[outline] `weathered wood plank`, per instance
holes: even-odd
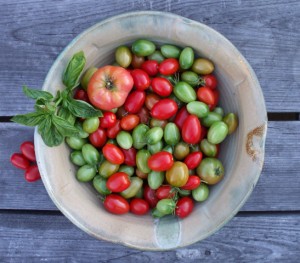
[[[269,122],[268,134],[267,136],[265,165],[260,179],[253,193],[247,203],[242,209],[242,211],[291,211],[300,210],[300,205],[299,201],[300,197],[300,179],[299,175],[300,167],[300,157],[298,153],[300,146],[300,121],[286,121],[284,122]],[[19,151],[19,146],[23,140],[33,140],[33,129],[24,127],[11,123],[0,123],[0,150],[1,148],[0,162],[2,165],[2,170],[0,178],[0,209],[18,209],[57,210],[51,201],[46,192],[42,183],[40,182],[30,184],[24,181],[23,176],[24,172],[13,167],[8,161],[10,156],[14,152]]]
[[[300,54],[299,50],[300,38],[300,2],[296,0],[281,1],[277,0],[259,1],[226,0],[222,1],[205,1],[199,2],[190,0],[182,1],[149,1],[131,0],[125,6],[121,0],[109,1],[97,1],[87,0],[83,5],[81,0],[49,1],[42,1],[38,0],[28,1],[13,0],[9,1],[0,0],[0,58],[0,116],[8,116],[23,112],[29,112],[32,108],[32,102],[24,98],[21,92],[21,86],[25,84],[37,88],[41,87],[48,70],[56,57],[73,38],[85,29],[98,22],[111,16],[126,12],[138,10],[152,10],[172,12],[204,23],[216,29],[230,39],[247,58],[257,74],[262,86],[269,112],[299,112],[300,78]]]
[[[207,262],[254,262],[298,262],[300,255],[299,245],[300,241],[300,215],[266,215],[251,217],[236,217],[215,234],[203,241],[185,248],[157,253],[158,252],[141,251],[102,241],[98,241],[78,229],[62,215],[41,215],[12,213],[14,214],[0,214],[0,262],[38,262],[42,261],[53,262],[152,262],[199,262],[203,260]]]

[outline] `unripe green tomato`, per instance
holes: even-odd
[[[116,61],[121,67],[126,68],[131,64],[132,60],[132,54],[130,50],[127,46],[119,46],[116,51],[115,54],[115,59]]]

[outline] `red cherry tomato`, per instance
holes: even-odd
[[[25,174],[25,180],[29,182],[33,182],[39,180],[41,178],[37,165],[34,165],[30,166],[30,167],[26,169]]]
[[[116,123],[117,119],[116,115],[112,112],[104,112],[102,117],[99,118],[100,122],[100,127],[104,129],[107,128],[111,128]]]
[[[129,131],[135,128],[139,123],[140,119],[138,115],[130,114],[128,115],[123,117],[120,122],[120,125],[123,130]]]
[[[109,177],[106,183],[106,186],[110,191],[115,192],[121,192],[127,189],[130,185],[130,180],[128,174],[123,172],[117,172]]]
[[[140,123],[147,124],[148,124],[149,120],[149,112],[147,108],[143,106],[139,112],[136,114],[138,115],[140,119]]]
[[[202,152],[196,151],[191,153],[184,159],[184,163],[187,165],[188,169],[192,170],[198,167],[198,166],[202,160],[203,155]]]
[[[215,99],[215,103],[211,105],[209,105],[209,109],[212,110],[215,108],[218,103],[219,99],[219,92],[216,88],[215,90],[213,90],[214,97]]]
[[[201,130],[200,141],[202,141],[202,139],[206,138],[208,130],[207,129],[207,128],[201,125]]]
[[[205,86],[211,88],[211,89],[215,89],[217,87],[218,83],[217,79],[214,75],[211,74],[203,76],[203,79],[205,83]]]
[[[198,100],[205,103],[209,105],[214,105],[216,100],[215,101],[215,96],[212,89],[209,88],[204,86],[205,87],[200,87],[197,92],[197,96]]]
[[[112,139],[116,138],[117,134],[121,131],[120,120],[117,120],[115,124],[110,128],[107,129],[106,132],[107,137]]]
[[[144,200],[145,199],[151,208],[154,208],[159,200],[156,195],[155,190],[151,189],[148,185],[145,185],[143,193]]]
[[[89,135],[89,140],[93,146],[100,148],[101,147],[106,143],[107,139],[106,133],[104,129],[100,128],[98,128],[95,132]]]
[[[124,164],[128,165],[129,166],[136,166],[136,149],[132,147],[133,148],[127,149],[129,150],[121,149],[124,155]]]
[[[145,102],[145,104],[148,110],[151,110],[156,103],[160,101],[160,97],[157,95],[153,93],[149,93],[151,94],[147,94]]]
[[[151,113],[152,117],[161,120],[165,120],[170,118],[174,115],[175,115],[178,109],[178,107],[175,101],[171,99],[163,99],[161,100],[155,104],[151,110]]]
[[[159,66],[159,70],[160,74],[165,75],[172,75],[178,71],[179,69],[179,64],[178,60],[177,60],[173,58],[168,58],[161,62]]]
[[[199,177],[200,176],[194,175],[190,175],[187,182],[184,186],[181,187],[181,189],[188,190],[193,190],[195,189],[200,185],[201,181]]]
[[[148,75],[152,77],[157,75],[158,71],[159,64],[158,63],[156,60],[149,60],[145,61],[141,66],[141,70],[142,68]]]
[[[133,81],[132,77],[129,72],[125,69],[121,67],[117,66],[112,66],[108,65],[98,69],[93,75],[89,81],[87,91],[90,102],[97,108],[104,110],[109,110],[120,107],[122,105],[123,105],[129,93],[133,87]]]
[[[174,162],[172,154],[168,152],[164,151],[160,152],[158,152],[152,155],[148,160],[148,165],[151,170],[158,171],[164,171],[168,170],[172,167]]]
[[[35,151],[34,149],[34,145],[33,143],[29,141],[26,141],[21,144],[20,149],[22,153],[28,160],[32,161],[36,161]]]
[[[78,89],[78,91],[77,89],[74,95],[74,99],[79,100],[86,101],[84,102],[89,102],[89,99],[86,91],[82,89]]]
[[[189,113],[186,108],[186,106],[183,106],[178,112],[176,115],[174,122],[178,127],[181,131],[184,122],[190,114]]]
[[[102,151],[105,158],[110,162],[114,164],[122,164],[124,161],[124,155],[120,148],[115,145],[111,144],[112,143],[108,143],[103,147]]]
[[[142,68],[141,67],[145,60],[145,58],[141,56],[133,55],[131,64],[134,69],[138,68]]]
[[[167,97],[167,96],[171,95],[172,91],[173,91],[173,87],[169,80],[165,78],[160,77],[156,77],[152,79],[151,85],[154,92],[163,97]]]
[[[143,91],[135,90],[137,91],[133,91],[127,98],[124,105],[124,108],[127,112],[132,113],[134,114],[139,112],[139,111],[142,107],[145,101],[146,97],[146,93]]]
[[[184,218],[188,216],[192,211],[194,207],[194,204],[192,199],[188,197],[183,197],[179,199],[176,205],[175,212],[176,215],[180,218]]]
[[[137,215],[142,215],[146,214],[149,210],[149,204],[143,199],[139,198],[135,198],[131,200],[130,205],[130,212]]]
[[[181,132],[183,141],[189,144],[194,144],[199,143],[201,135],[201,127],[199,119],[195,115],[191,115],[189,116],[188,116],[183,125],[182,130]]]
[[[169,185],[163,185],[159,187],[155,192],[156,196],[159,200],[164,199],[173,198],[175,195],[175,191],[173,191],[171,186]]]
[[[10,159],[11,163],[16,167],[20,169],[26,170],[30,165],[29,161],[25,156],[20,153],[16,153],[12,154],[12,155]]]
[[[144,70],[140,69],[134,69],[131,73],[131,75],[133,79],[134,83],[134,87],[138,90],[142,90],[142,91],[146,89],[150,86],[150,78],[149,76]]]
[[[129,205],[126,199],[119,195],[115,194],[110,194],[108,195],[107,195],[104,201],[104,205],[105,209],[111,213],[116,214],[124,214],[129,212]]]

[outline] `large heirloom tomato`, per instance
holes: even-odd
[[[89,99],[92,105],[102,110],[109,110],[120,107],[122,105],[123,105],[127,97],[133,86],[133,81],[132,77],[129,72],[125,69],[121,67],[113,66],[105,66],[98,69],[93,75],[89,82],[87,91]]]

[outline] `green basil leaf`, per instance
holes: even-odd
[[[47,101],[51,101],[49,100],[53,99],[53,95],[50,93],[45,91],[39,90],[31,89],[26,86],[23,86],[23,91],[26,96],[33,99],[39,99],[41,98]]]
[[[68,64],[68,65],[63,75],[63,82],[65,86],[69,89],[71,89],[75,87],[79,84],[79,78],[84,68],[86,61],[83,50],[74,55]]]
[[[44,118],[45,114],[40,112],[31,112],[33,113],[29,113],[21,115],[17,115],[12,118],[11,117],[11,121],[24,125],[29,126],[35,126],[39,124]]]
[[[78,137],[80,132],[77,128],[74,127],[74,123],[73,125],[69,123],[69,122],[62,118],[58,116],[54,115],[52,117],[52,121],[54,125],[55,125],[57,129],[63,136],[74,137]]]
[[[98,117],[102,117],[103,115],[101,110],[96,109],[91,105],[90,104],[80,100],[76,100],[69,97],[67,101],[68,108],[69,110],[74,116],[84,118]]]
[[[59,116],[68,122],[72,125],[74,125],[76,118],[68,109],[64,107],[60,107],[60,108],[58,112],[58,116]]]
[[[52,119],[50,115],[49,114],[39,126],[38,130],[45,144],[50,147],[56,146],[60,145],[63,141],[64,140],[64,136],[60,133],[56,126],[52,123]]]

